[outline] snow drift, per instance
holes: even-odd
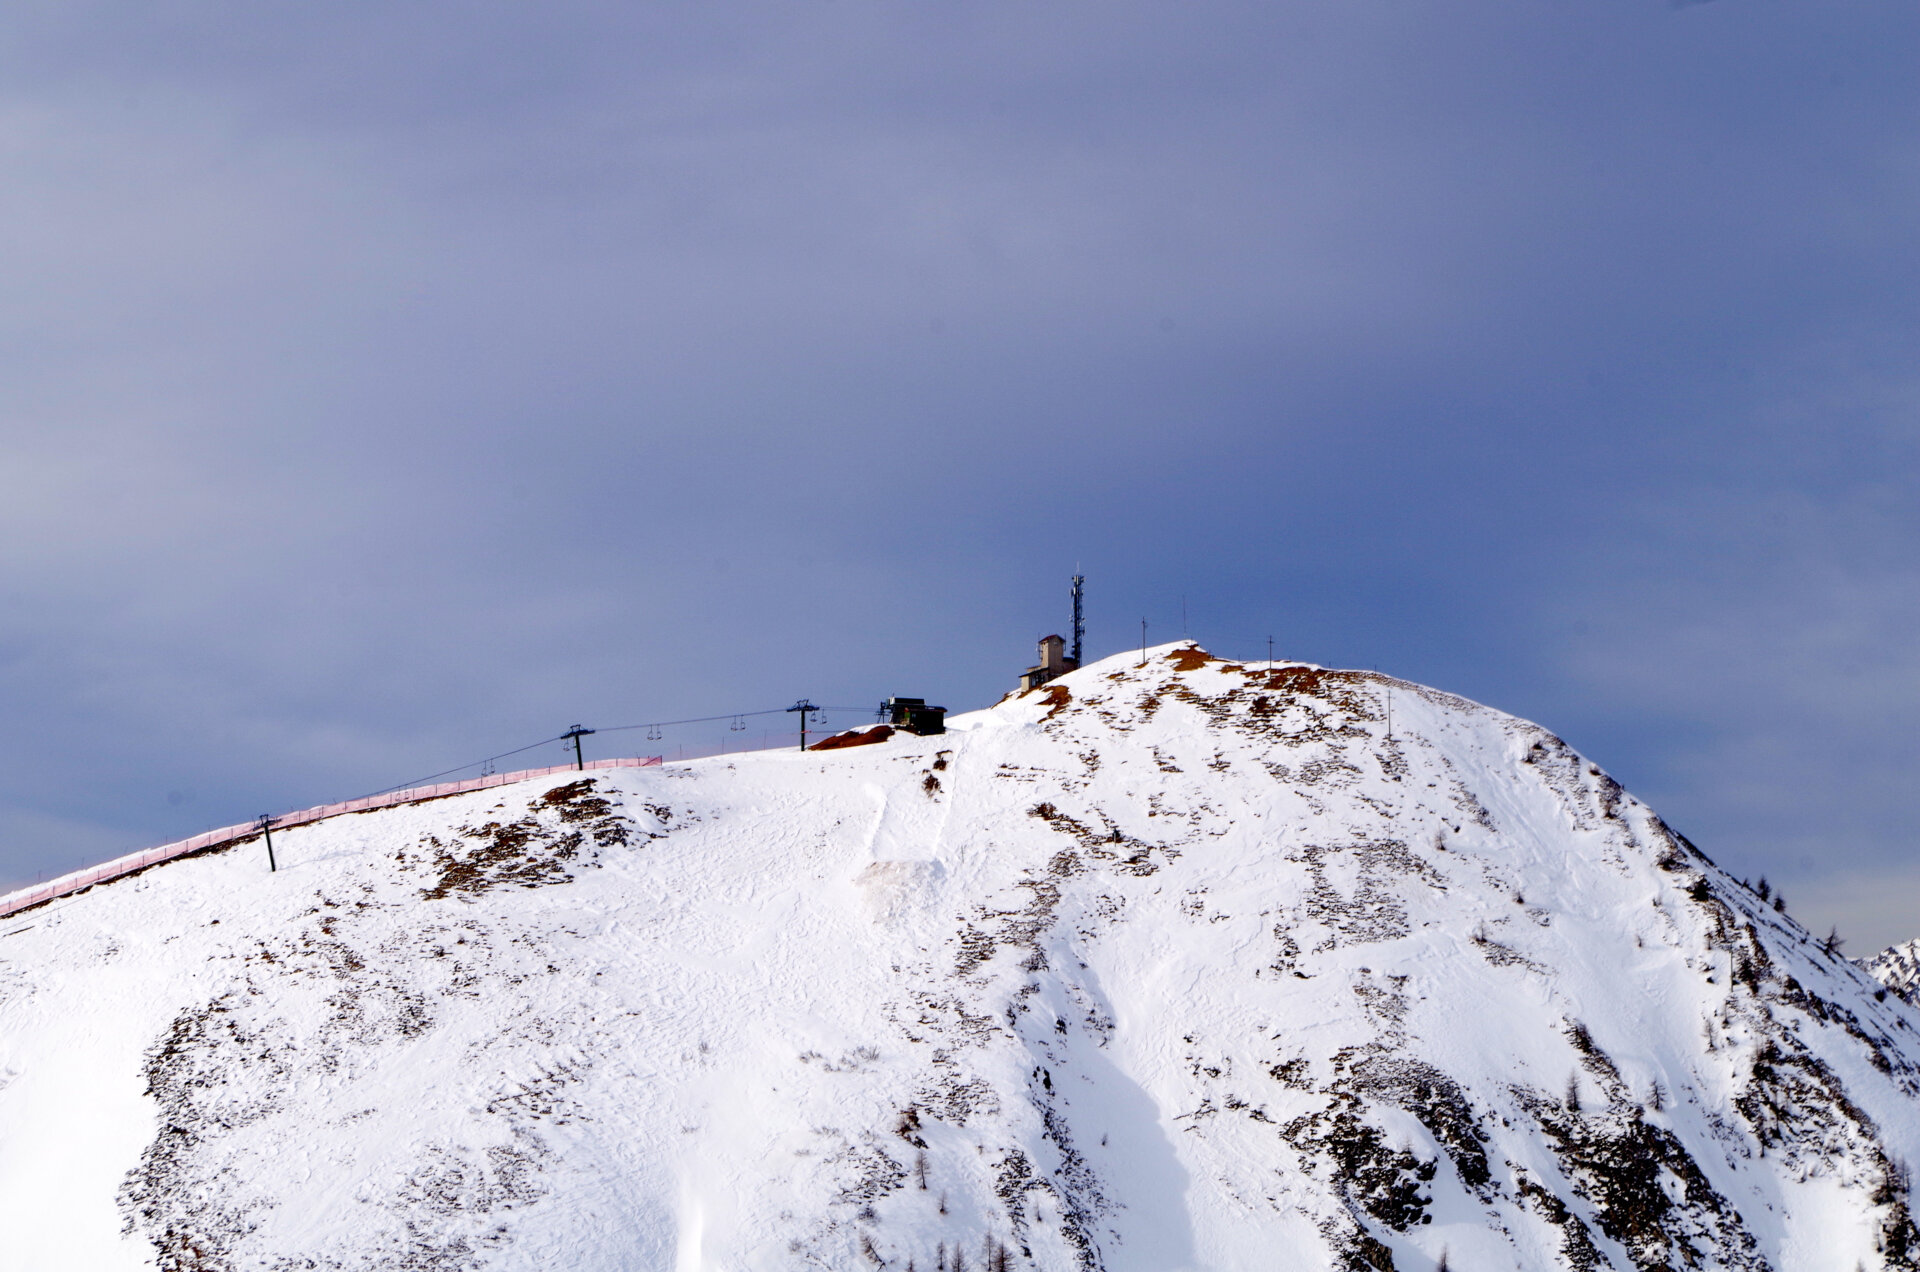
[[[766,753],[540,781],[316,823],[275,838],[283,869],[267,875],[257,842],[181,859],[11,919],[0,937],[0,1200],[9,1268],[316,1269],[1239,1269],[1913,1269],[1919,1256],[1906,1163],[1920,1151],[1920,1014],[1719,870],[1600,771],[1544,730],[1462,699],[1368,673],[1226,662],[1183,644],[1098,663],[951,724],[950,733],[819,753]]]

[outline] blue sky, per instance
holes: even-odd
[[[19,4],[0,17],[0,695],[0,875],[15,882],[267,810],[348,796],[586,724],[919,694],[960,708],[990,703],[1063,619],[1066,577],[1088,575],[1092,652],[1187,632],[1218,652],[1381,668],[1537,719],[1597,759],[1735,873],[1773,878],[1809,925],[1839,924],[1855,951],[1920,934],[1915,530],[1920,112],[1912,61],[1920,15],[1909,3],[870,4],[823,0],[779,5]]]

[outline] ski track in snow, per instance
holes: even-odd
[[[761,753],[536,781],[325,821],[276,835],[282,871],[268,875],[257,840],[181,859],[11,919],[0,945],[0,1268],[13,1269],[671,1269],[1403,1269],[1764,1269],[1916,1268],[1905,1164],[1920,1155],[1920,1012],[1724,874],[1610,779],[1543,729],[1459,698],[1369,673],[1222,662],[1185,643],[1104,661],[951,723],[948,734],[817,753]]]

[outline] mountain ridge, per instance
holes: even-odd
[[[49,1267],[762,1268],[1331,1268],[1915,1268],[1907,1163],[1920,1149],[1920,1015],[1724,873],[1592,764],[1544,729],[1455,696],[1372,673],[1221,660],[1185,642],[1099,662],[953,722],[949,735],[541,780],[291,831],[274,877],[238,849],[178,861],[79,897],[0,950],[0,1210],[29,1243]]]

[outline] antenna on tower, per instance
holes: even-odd
[[[1083,617],[1083,591],[1084,577],[1078,573],[1072,576],[1071,593],[1072,617],[1072,637],[1071,658],[1076,667],[1082,664],[1084,628]]]

